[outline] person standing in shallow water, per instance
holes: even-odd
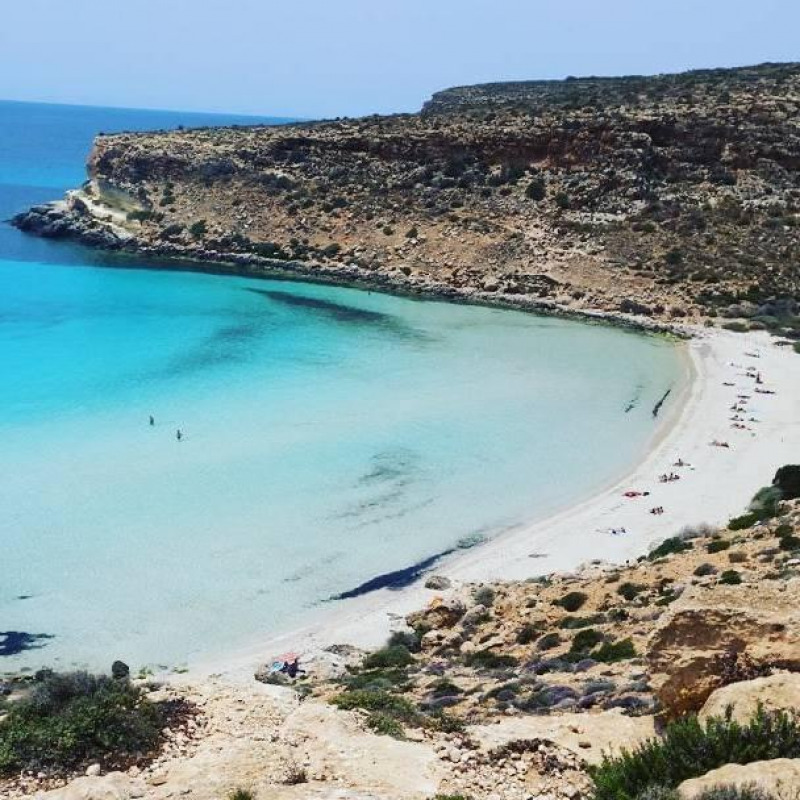
[[[152,428],[155,424],[154,416],[150,414],[149,418],[149,424]]]
[[[176,439],[179,443],[182,440],[183,436],[181,429],[177,429],[176,432]]]

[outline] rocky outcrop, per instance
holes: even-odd
[[[408,615],[406,622],[413,628],[423,628],[429,631],[434,630],[452,628],[464,615],[466,611],[466,606],[460,598],[454,597],[436,599],[426,608]]]
[[[700,720],[705,721],[712,717],[723,717],[730,711],[732,718],[745,725],[757,712],[761,708],[768,712],[777,711],[800,712],[800,673],[778,673],[770,676],[734,683],[716,690],[709,696],[699,714]]]
[[[709,790],[720,787],[751,788],[760,790],[772,800],[796,800],[800,779],[800,759],[776,759],[775,760],[755,762],[746,765],[730,764],[714,770],[701,777],[685,781],[679,786],[678,791],[681,800],[695,800]]]
[[[784,582],[766,581],[758,585],[718,586],[711,592],[687,591],[672,607],[659,624],[650,639],[647,656],[652,684],[665,711],[670,716],[699,710],[712,692],[724,682],[726,670],[738,659],[746,660],[751,669],[782,668],[800,671],[800,578]]]
[[[437,95],[421,114],[269,127],[194,130],[98,136],[89,160],[90,179],[81,192],[85,209],[36,210],[15,220],[21,228],[47,236],[70,235],[89,244],[256,269],[266,259],[289,272],[464,299],[550,309],[594,310],[662,321],[740,313],[762,319],[800,294],[798,203],[800,184],[800,64],[786,64],[650,78],[592,79],[461,88]]]
[[[26,212],[19,214],[12,219],[12,223],[19,229],[45,238],[58,239],[73,239],[89,246],[112,250],[118,250],[133,240],[130,234],[116,230],[87,212],[85,206],[78,204],[70,207],[63,203],[35,206]]]

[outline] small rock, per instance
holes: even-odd
[[[101,771],[101,767],[99,763],[95,763],[86,768],[86,775],[91,777],[100,775]]]
[[[445,590],[451,587],[452,584],[450,580],[444,576],[436,575],[432,575],[426,579],[424,587],[433,590]]]

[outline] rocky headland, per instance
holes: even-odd
[[[769,65],[651,77],[594,78],[472,86],[437,92],[419,114],[348,119],[270,127],[241,127],[98,136],[88,162],[89,181],[59,202],[17,216],[17,227],[48,237],[73,237],[93,246],[192,260],[195,267],[338,281],[473,301],[614,315],[643,323],[730,318],[796,336],[800,253],[800,64]]]

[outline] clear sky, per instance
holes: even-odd
[[[0,25],[0,98],[71,103],[311,117],[351,116],[376,112],[415,111],[435,89],[478,82],[587,75],[646,74],[700,67],[745,65],[765,61],[800,60],[800,0],[455,0],[156,0],[5,0]]]

